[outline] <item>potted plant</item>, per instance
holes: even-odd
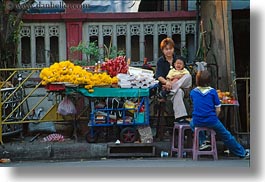
[[[85,60],[74,60],[74,62],[76,65],[85,66],[91,66],[95,64],[100,58],[99,48],[96,43],[96,40],[95,42],[91,42],[87,43],[81,42],[76,46],[72,46],[70,49],[71,52],[75,52],[77,51],[83,53],[81,54],[85,54],[86,58]]]

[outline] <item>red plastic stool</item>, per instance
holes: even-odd
[[[216,141],[216,137],[215,139],[216,132],[212,129],[205,127],[195,127],[194,133],[193,148],[193,160],[198,160],[198,156],[203,155],[212,155],[214,160],[218,160],[217,152]],[[211,136],[211,150],[209,151],[200,151],[199,148],[199,132],[202,131],[206,131],[210,132]]]
[[[188,129],[191,130],[191,128],[189,124],[184,124],[174,123],[172,138],[171,153],[171,158],[173,153],[173,152],[177,152],[178,156],[178,158],[183,158],[183,152],[192,152],[193,150],[193,148],[184,148],[185,131],[186,130]],[[175,131],[178,130],[178,138],[177,149],[175,146],[175,135],[176,135]],[[190,140],[192,140],[192,136],[190,136]]]

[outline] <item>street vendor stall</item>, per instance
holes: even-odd
[[[48,68],[44,68],[39,75],[42,79],[42,84],[46,85],[46,89],[51,92],[63,91],[64,97],[61,104],[58,107],[58,113],[63,115],[76,114],[76,111],[70,98],[76,97],[76,93],[88,99],[89,103],[89,122],[88,120],[89,131],[86,135],[86,140],[89,142],[93,142],[97,136],[97,133],[93,131],[95,127],[101,127],[118,126],[121,130],[120,139],[125,143],[134,142],[137,138],[136,126],[140,125],[145,126],[149,126],[149,88],[157,84],[153,77],[153,72],[131,67],[125,61],[125,57],[120,57],[103,63],[99,66],[93,68],[92,70],[80,67],[75,65],[69,61],[65,61],[52,65]],[[65,111],[63,107],[68,107]]]
[[[82,95],[90,98],[90,121],[88,122],[88,126],[91,127],[90,131],[87,133],[86,138],[88,142],[95,141],[96,135],[94,132],[94,127],[103,127],[116,125],[122,128],[120,138],[124,142],[133,142],[137,139],[136,126],[143,125],[149,125],[149,89],[134,88],[130,89],[126,88],[101,88],[95,87],[93,93],[88,92],[88,90],[83,88],[67,88],[65,93],[70,94],[76,92],[81,93]],[[101,107],[99,107],[100,99],[106,100],[102,107],[102,101],[101,103]],[[129,100],[133,99],[137,102],[135,103]],[[127,105],[131,103],[131,106]],[[121,100],[122,104],[119,103]],[[121,98],[123,101],[122,103]]]

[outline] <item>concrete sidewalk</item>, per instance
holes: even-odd
[[[13,161],[24,161],[47,160],[93,160],[98,159],[107,158],[107,143],[87,143],[84,139],[77,141],[69,139],[65,139],[65,141],[61,142],[42,142],[41,137],[32,142],[30,142],[31,137],[26,137],[22,140],[10,141],[5,143],[4,146],[0,147],[0,158],[7,158]],[[162,141],[153,143],[155,147],[155,158],[161,158],[160,154],[161,150],[170,153],[171,144],[169,140],[167,141]],[[229,157],[225,156],[221,153],[218,155],[219,159],[229,160],[240,159],[235,157]],[[222,149],[222,144],[218,144],[217,148]],[[212,160],[211,156],[209,156],[209,160]],[[130,156],[126,158],[131,158]]]
[[[0,158],[8,158],[12,161],[25,160],[54,160],[89,159],[97,159],[107,157],[107,143],[88,143],[84,140],[77,141],[69,139],[65,139],[65,141],[59,142],[42,142],[40,138],[30,143],[31,138],[27,137],[22,140],[7,142],[0,148]],[[164,141],[162,142],[156,142],[154,143],[156,150],[156,156],[160,156],[160,151],[170,151],[170,141]]]

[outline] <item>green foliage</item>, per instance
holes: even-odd
[[[26,1],[18,0],[12,0],[10,1],[0,1],[0,15],[1,19],[0,24],[0,68],[10,68],[16,66],[17,62],[17,51],[18,47],[17,46],[18,44],[20,31],[23,23],[22,21],[22,17],[27,8],[20,9],[16,9],[16,4],[19,3],[23,3],[24,7],[30,7],[30,5],[34,3],[34,0],[24,0]]]
[[[73,61],[75,65],[84,66],[86,66],[87,62],[86,60],[71,60]]]
[[[81,53],[86,55],[86,60],[74,60],[75,64],[78,65],[82,66],[93,65],[98,61],[101,60],[101,56],[99,50],[99,48],[97,44],[97,41],[93,41],[95,42],[91,42],[87,43],[81,42],[76,46],[72,46],[70,49],[71,52],[81,52]],[[119,52],[116,47],[112,46],[110,42],[110,44],[108,48],[104,43],[104,59],[112,59],[118,56],[124,56],[125,54],[123,50],[119,50]]]
[[[209,26],[209,30],[205,31],[203,29],[203,24],[202,20],[200,24],[199,41],[199,46],[197,51],[196,52],[196,58],[200,61],[206,61],[208,52],[211,50],[212,44],[212,34],[213,26],[212,21],[210,18]]]
[[[99,47],[97,46],[96,41],[95,42],[91,42],[87,43],[81,42],[76,46],[72,46],[70,49],[71,52],[81,52],[81,53],[86,55],[86,60],[75,60],[74,62],[78,65],[84,66],[87,65],[92,65],[100,59]]]
[[[112,46],[111,41],[108,48],[104,43],[105,59],[112,59],[118,56],[124,56],[125,54],[126,53],[122,50],[120,50],[118,51],[116,47]]]
[[[23,25],[23,21],[20,21],[19,26],[18,25],[17,29],[15,29],[13,33],[13,38],[12,36],[14,43],[16,43],[17,44],[19,40],[20,36],[20,32]]]

